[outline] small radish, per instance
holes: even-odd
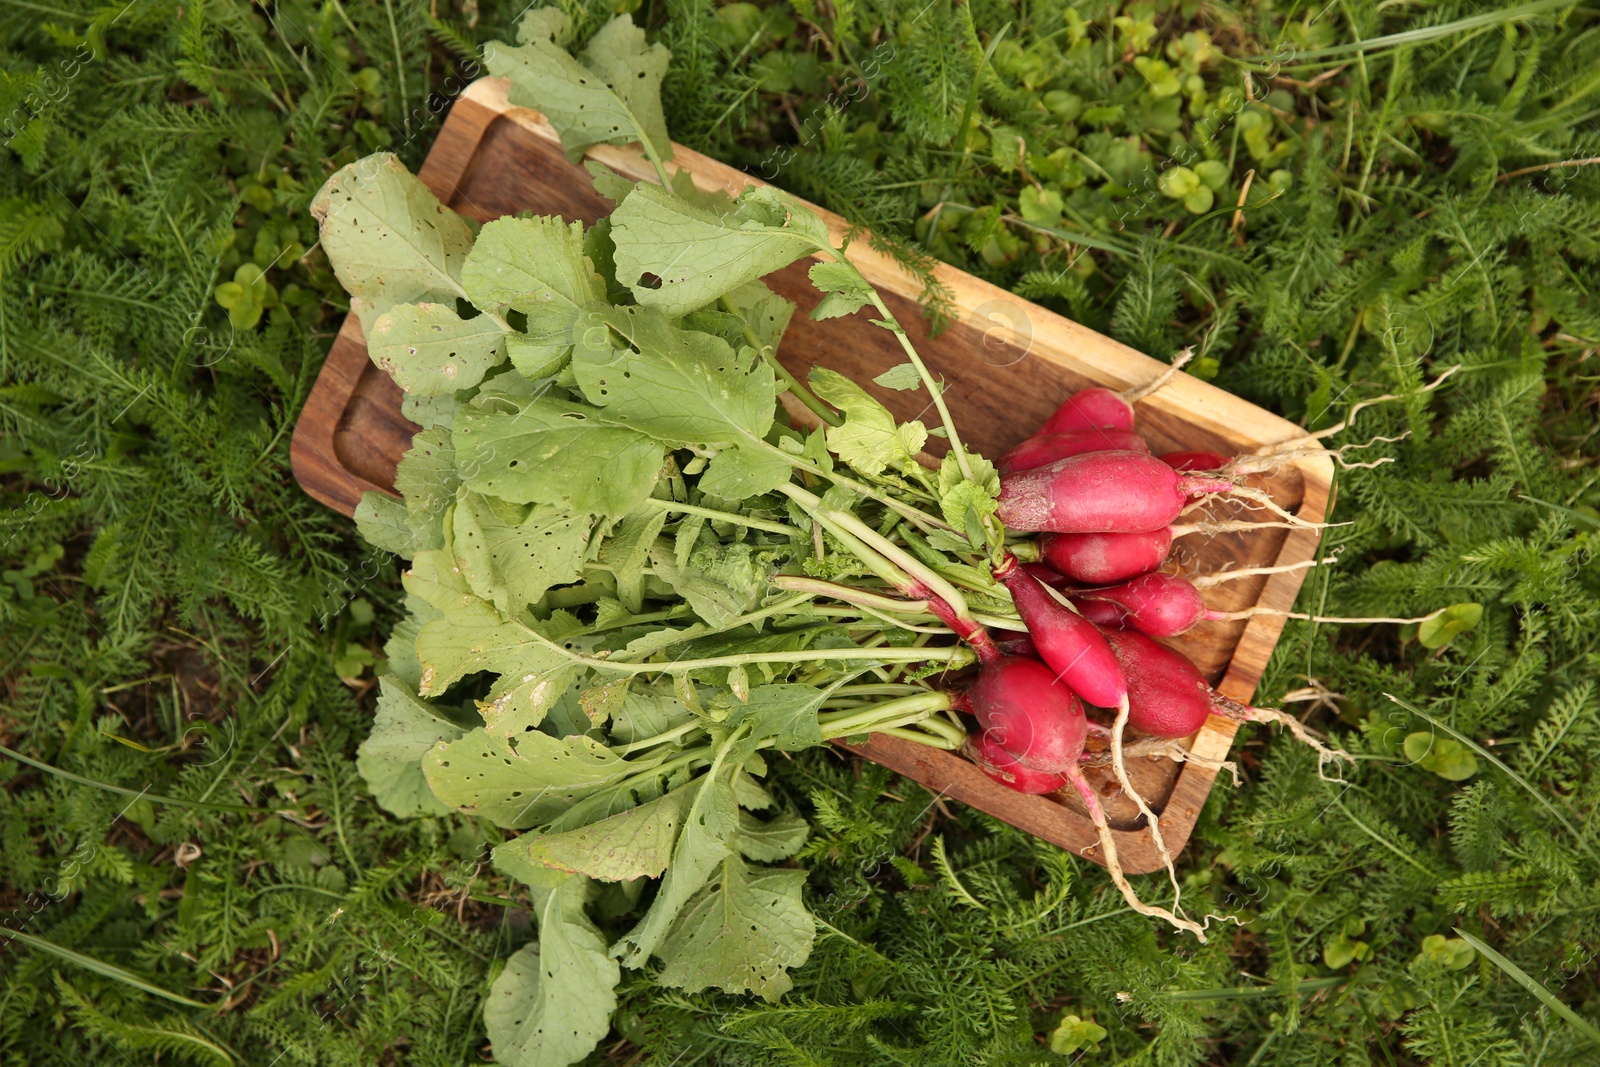
[[[1016,758],[997,744],[989,733],[983,732],[969,739],[965,752],[977,766],[992,779],[1017,791],[1028,794],[1047,794],[1063,788],[1069,781],[1064,773],[1051,773],[1031,769],[1018,762]]]
[[[1059,601],[1019,565],[1015,557],[1009,554],[993,572],[994,577],[1006,586],[1041,658],[1071,690],[1093,705],[1104,707],[1117,707],[1127,693],[1127,685],[1118,661],[1106,639],[1089,621]]]
[[[1206,680],[1187,658],[1140,633],[1128,630],[1108,630],[1104,632],[1128,679],[1129,723],[1137,731],[1158,737],[1175,738],[1185,737],[1199,730],[1213,710],[1210,687]]]
[[[1038,434],[1059,434],[1101,428],[1132,431],[1134,424],[1134,413],[1132,407],[1118,392],[1102,387],[1090,387],[1068,397],[1039,429]]]
[[[998,745],[1031,770],[1058,774],[1076,766],[1082,752],[1088,724],[1077,696],[1056,677],[1055,671],[1040,661],[1007,655],[985,664],[967,695],[982,730]]]
[[[1040,434],[1026,440],[1003,455],[997,463],[1000,473],[1033,469],[1070,456],[1099,451],[1131,451],[1149,454],[1150,447],[1143,437],[1131,431],[1107,428],[1092,428],[1068,433]]]
[[[1125,580],[1155,570],[1169,557],[1174,536],[1170,526],[1155,531],[1128,533],[1047,534],[1038,540],[1042,563],[1070,581],[1092,585],[1105,585]]]
[[[1134,629],[1153,637],[1169,637],[1181,634],[1200,622],[1213,618],[1226,619],[1229,614],[1210,612],[1193,583],[1181,577],[1157,572],[1146,574],[1125,583],[1105,588],[1080,591],[1074,595],[1074,602],[1114,604],[1121,610],[1122,618],[1117,625]],[[1105,617],[1102,611],[1095,611],[1096,616]]]
[[[1127,612],[1122,606],[1112,601],[1104,600],[1083,599],[1074,601],[1084,618],[1100,629],[1128,629],[1126,620]]]
[[[1094,533],[1158,531],[1168,526],[1200,494],[1232,490],[1232,484],[1222,479],[1181,475],[1155,457],[1131,451],[1107,451],[1072,456],[1035,469],[1002,476],[997,515],[1008,528],[1021,532]]]
[[[1109,630],[1105,633],[1125,671],[1129,685],[1129,724],[1138,731],[1157,737],[1180,738],[1197,732],[1212,713],[1237,722],[1279,722],[1299,740],[1314,749],[1318,755],[1319,767],[1328,760],[1353,759],[1341,749],[1331,749],[1314,737],[1299,720],[1279,710],[1250,707],[1214,691],[1188,658],[1133,630]]]
[[[1229,463],[1229,459],[1217,453],[1205,451],[1178,451],[1162,454],[1159,458],[1178,472],[1208,471],[1217,471]]]

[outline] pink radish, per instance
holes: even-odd
[[[1084,618],[1100,629],[1127,629],[1126,619],[1127,613],[1122,606],[1112,601],[1104,600],[1083,599],[1074,601]]]
[[[1106,428],[1092,428],[1068,433],[1040,434],[1026,440],[1003,455],[996,465],[1001,473],[1033,469],[1070,456],[1099,451],[1131,451],[1149,454],[1150,447],[1143,437],[1131,431]]]
[[[1043,662],[1020,657],[1004,656],[984,665],[968,695],[979,725],[992,741],[1029,769],[1056,774],[1075,767],[1083,750],[1088,725],[1078,698]]]
[[[1179,472],[1209,471],[1218,471],[1230,462],[1228,458],[1216,453],[1207,451],[1177,451],[1163,454],[1158,458]]]
[[[1135,730],[1158,737],[1181,738],[1200,730],[1211,713],[1238,722],[1278,722],[1318,754],[1319,767],[1328,760],[1353,759],[1341,749],[1331,749],[1313,736],[1299,720],[1276,709],[1256,708],[1234,700],[1212,690],[1201,673],[1184,656],[1133,630],[1110,630],[1105,632],[1129,680],[1129,723]]]
[[[1210,612],[1193,583],[1181,577],[1157,572],[1144,575],[1122,584],[1105,588],[1081,591],[1074,594],[1074,601],[1110,603],[1120,607],[1122,614],[1121,626],[1131,628],[1153,637],[1168,637],[1177,635],[1208,619],[1230,617],[1225,613]]]
[[[1042,584],[1054,589],[1065,589],[1072,587],[1072,582],[1064,575],[1041,563],[1025,563],[1023,569]],[[1110,535],[1088,535],[1092,536],[1112,536]]]
[[[1177,738],[1185,737],[1199,730],[1213,710],[1210,687],[1206,680],[1187,658],[1138,632],[1125,630],[1106,630],[1105,634],[1123,668],[1128,681],[1129,723],[1135,730],[1158,737]]]
[[[1075,455],[1035,469],[1002,475],[997,516],[1012,531],[1069,533],[1154,532],[1169,526],[1197,495],[1232,490],[1232,484],[1222,479],[1180,475],[1160,460],[1138,452],[1110,451]]]
[[[1090,622],[1056,599],[1038,581],[1019,566],[1015,556],[1008,555],[992,574],[1011,592],[1016,608],[1043,660],[1072,691],[1090,703],[1102,707],[1117,707],[1127,693],[1127,685],[1118,661],[1106,639]]]
[[[983,732],[969,739],[966,752],[975,764],[992,779],[1020,792],[1028,794],[1047,794],[1063,788],[1069,781],[1064,773],[1052,773],[1034,770],[1023,765],[1012,755],[997,744],[989,733]]]
[[[1132,431],[1134,424],[1134,413],[1132,407],[1118,392],[1102,387],[1091,387],[1073,394],[1064,401],[1039,429],[1038,434],[1058,434],[1100,428]]]
[[[1171,527],[1153,531],[1130,533],[1045,534],[1038,541],[1042,562],[1054,571],[1072,581],[1092,585],[1111,584],[1153,571],[1165,561],[1170,553],[1174,536]]]
[[[995,644],[1002,653],[1008,656],[1016,656],[1035,659],[1039,658],[1037,648],[1029,635],[1025,633],[1006,632],[1002,636],[995,638]]]

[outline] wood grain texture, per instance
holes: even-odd
[[[1027,436],[1068,394],[1091,384],[1123,389],[1152,380],[1166,365],[947,265],[935,271],[956,309],[955,322],[933,339],[917,303],[922,286],[892,260],[856,240],[850,257],[877,286],[932,370],[946,381],[949,406],[970,448],[994,457]],[[419,176],[446,204],[478,222],[525,210],[593,222],[612,206],[594,192],[585,171],[565,158],[553,129],[535,112],[509,105],[502,80],[482,78],[458,98]],[[340,332],[296,428],[292,446],[294,475],[314,498],[349,515],[365,490],[391,491],[395,468],[417,427],[401,414],[401,390],[367,360],[358,325],[352,316]],[[876,735],[863,744],[840,746],[1063,847],[1100,861],[1097,837],[1075,793],[1025,797],[988,779],[973,764],[956,755]],[[819,300],[800,261],[765,278],[769,286],[800,306],[783,343],[782,360],[797,377],[822,364],[859,381],[901,419],[924,417],[925,395],[880,389],[870,379],[904,360],[895,338],[855,317],[813,322],[805,315]],[[1135,407],[1140,428],[1157,452],[1180,448],[1249,453],[1302,434],[1292,423],[1182,373]],[[1248,702],[1283,629],[1281,617],[1257,616],[1246,622],[1204,625],[1170,643],[1190,657],[1226,696]],[[1173,556],[1185,571],[1201,573],[1306,560],[1315,555],[1318,537],[1314,530],[1265,531],[1181,538]],[[1202,765],[1143,760],[1129,766],[1134,782],[1160,816],[1165,842],[1175,851],[1185,845],[1216,774]],[[1320,522],[1330,504],[1331,463],[1320,458],[1299,460],[1251,483],[1306,519]],[[1090,775],[1109,812],[1123,865],[1131,874],[1155,870],[1161,863],[1131,801],[1121,795],[1108,770]],[[1256,604],[1289,610],[1305,575],[1297,571],[1225,583],[1206,592],[1210,606],[1233,612]],[[687,170],[699,187],[735,193],[759,181],[678,145],[671,167]],[[627,178],[651,181],[654,172],[637,149],[601,146],[587,154]],[[1188,744],[1195,755],[1214,761],[1226,758],[1236,726],[1215,717]],[[838,241],[850,229],[843,219],[816,208]],[[1236,504],[1208,504],[1216,518],[1244,517]]]

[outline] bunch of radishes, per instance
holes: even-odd
[[[1149,820],[1155,841],[1171,866],[1157,819],[1130,783],[1121,757],[1124,726],[1150,738],[1177,740],[1197,732],[1213,713],[1239,721],[1281,720],[1325,758],[1345,755],[1322,745],[1289,715],[1239,704],[1214,691],[1188,658],[1152,638],[1175,636],[1204,621],[1244,616],[1208,610],[1195,582],[1157,570],[1167,561],[1175,535],[1220,525],[1175,528],[1179,514],[1212,494],[1240,494],[1257,501],[1262,495],[1236,485],[1229,475],[1229,459],[1210,453],[1182,452],[1156,457],[1135,428],[1129,399],[1106,388],[1088,388],[1069,397],[1035,435],[1002,457],[998,516],[1009,531],[1038,533],[1038,562],[1025,564],[1007,553],[992,575],[1009,591],[1028,638],[974,645],[982,666],[959,703],[976,718],[979,729],[966,746],[967,754],[993,779],[1022,792],[1043,794],[1071,786],[1081,795],[1098,829],[1111,873],[1135,907],[1198,933],[1201,928],[1164,910],[1139,904],[1125,885],[1099,799],[1081,772],[1089,733],[1110,734],[1113,767],[1120,785]],[[1085,715],[1085,704],[1116,712],[1110,728]],[[1228,522],[1223,529],[1257,524]]]

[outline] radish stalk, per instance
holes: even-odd
[[[1068,780],[1082,797],[1097,831],[1107,870],[1126,903],[1137,913],[1166,920],[1177,929],[1191,933],[1203,944],[1206,940],[1204,929],[1196,923],[1179,917],[1167,910],[1141,901],[1128,882],[1119,862],[1115,842],[1099,799],[1078,768],[1074,767],[1065,773]]]

